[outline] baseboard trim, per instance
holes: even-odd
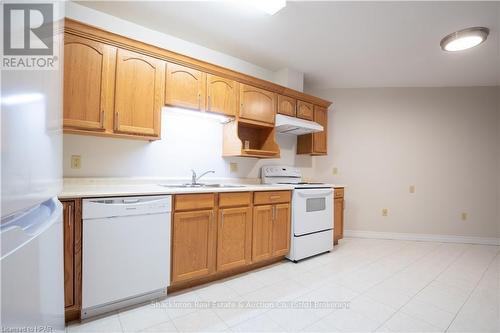
[[[450,235],[428,234],[402,233],[380,232],[372,231],[350,230],[344,230],[344,236],[348,237],[357,238],[389,239],[400,240],[425,241],[429,241],[451,243],[482,244],[480,245],[500,245],[500,238],[490,237],[478,237],[460,236]]]

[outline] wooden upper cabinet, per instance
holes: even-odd
[[[172,106],[187,108],[201,111],[205,109],[205,89],[206,75],[204,72],[172,63],[168,63],[167,66],[166,83],[165,100],[165,104]]]
[[[297,102],[296,100],[290,97],[282,95],[278,95],[278,113],[281,114],[294,117],[296,116],[296,112]]]
[[[320,132],[313,133],[313,152],[317,154],[327,154],[327,132],[328,128],[327,117],[327,109],[322,107],[316,106],[314,108],[314,121],[318,123],[323,126],[324,130]]]
[[[157,137],[160,135],[160,122],[161,110],[164,99],[165,62],[158,59],[119,48],[117,58],[115,96],[115,109],[114,128],[116,132]]]
[[[65,34],[64,45],[64,87],[63,110],[63,122],[64,128],[91,130],[105,130],[105,112],[112,116],[113,87],[115,68],[116,48],[111,46],[69,34]]]
[[[308,120],[313,120],[314,116],[314,108],[313,104],[305,102],[299,100],[298,102],[297,100],[297,117],[300,118]]]
[[[244,119],[271,124],[274,124],[276,111],[276,93],[265,90],[244,84],[240,84],[240,105],[239,116]]]
[[[290,212],[290,203],[284,204],[278,204],[274,206],[274,215],[272,233],[272,252],[273,256],[280,256],[285,255],[289,252],[290,244],[290,228],[291,223]]]
[[[207,74],[207,106],[206,111],[218,113],[230,116],[235,116],[236,114],[238,87],[238,83],[234,81],[211,74]]]
[[[215,254],[216,226],[213,210],[202,210],[198,211],[178,212],[174,213],[172,235],[172,283],[209,275],[215,271]]]
[[[256,262],[270,258],[272,255],[272,239],[273,205],[265,205],[263,206],[255,206],[253,212],[253,220],[252,243],[252,261]]]
[[[219,210],[217,246],[217,271],[221,271],[245,265],[251,263],[252,221],[252,213],[251,208],[247,206],[248,207],[226,208]]]
[[[318,123],[323,126],[324,130],[322,132],[318,132],[310,134],[301,135],[297,137],[297,154],[325,155],[327,155],[327,144],[328,118],[327,109],[319,106],[314,106],[314,121]]]

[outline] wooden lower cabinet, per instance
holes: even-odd
[[[256,206],[254,208],[252,253],[252,259],[254,262],[267,259],[274,257],[286,255],[288,253],[290,245],[290,203],[281,204]]]
[[[275,212],[272,228],[272,256],[280,256],[285,255],[289,252],[290,244],[290,231],[291,227],[290,210],[290,203],[284,204],[278,204],[274,206]]]
[[[222,271],[245,265],[251,263],[251,255],[252,211],[250,207],[238,207],[219,209],[217,246],[217,271]]]
[[[221,278],[278,260],[289,252],[290,244],[290,191],[276,191],[272,192],[245,192],[190,194],[174,195],[174,209],[172,225],[172,284],[169,290],[177,290]]]
[[[72,321],[80,318],[81,304],[82,259],[82,231],[81,208],[81,199],[69,199],[67,200],[61,200],[63,207],[63,235],[64,257],[64,289],[65,315],[66,321]]]
[[[262,206],[255,206],[253,214],[253,225],[252,248],[252,260],[255,262],[267,259],[271,257],[272,253],[272,232],[273,210],[274,206],[270,205],[266,205]]]
[[[212,208],[211,210],[206,210],[182,212],[175,212],[173,216],[172,241],[172,283],[205,276],[212,274],[215,270],[215,249],[216,229],[215,212]]]
[[[342,188],[335,188],[334,209],[334,245],[337,245],[339,240],[343,238],[344,222],[344,195],[343,197],[344,189]]]

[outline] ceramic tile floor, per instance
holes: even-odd
[[[350,238],[343,240],[331,253],[315,257],[296,264],[286,261],[249,273],[169,296],[160,302],[115,313],[102,318],[67,327],[68,332],[297,332],[500,332],[500,247],[478,245]],[[313,309],[308,308],[307,304],[326,304],[330,306]],[[219,302],[210,308],[207,301]],[[249,304],[258,305],[250,308]]]

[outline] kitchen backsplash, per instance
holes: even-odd
[[[222,158],[222,125],[216,121],[198,117],[194,115],[170,112],[165,108],[162,113],[162,139],[154,142],[148,142],[133,140],[74,135],[64,134],[64,177],[114,177],[167,178],[189,178],[191,169],[198,171],[215,170],[215,175],[209,175],[213,178],[259,178],[261,165],[273,164],[300,166],[305,177],[311,178],[313,167],[313,158],[305,155],[296,155],[296,136],[277,134],[277,141],[281,150],[281,158],[264,160],[245,158]],[[81,164],[79,169],[71,168],[71,155],[81,155]],[[230,163],[236,163],[238,171],[231,171]]]

